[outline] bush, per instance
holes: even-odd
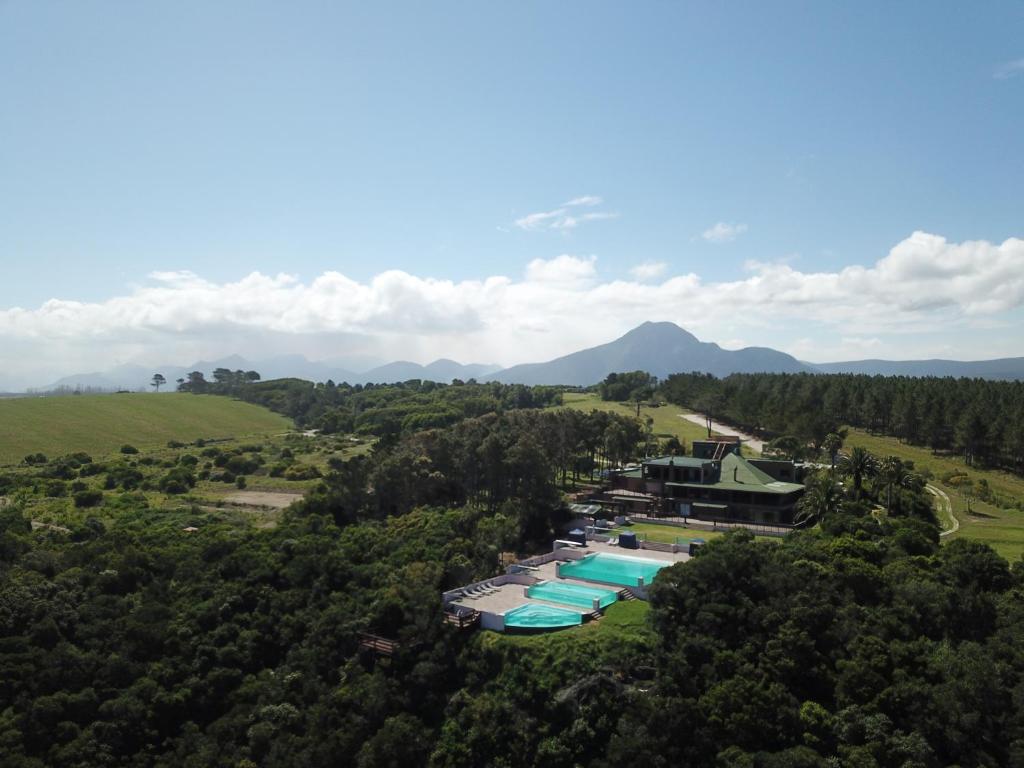
[[[247,485],[247,481],[245,475],[238,475],[235,481],[236,487],[240,489],[245,489]]]
[[[198,458],[195,456],[190,454],[186,454],[179,457],[178,462],[181,466],[193,467],[197,466],[198,462]]]
[[[103,501],[104,495],[100,490],[93,489],[91,490],[84,490],[74,493],[73,498],[75,507],[82,508],[89,508],[97,506]]]
[[[67,485],[64,481],[56,480],[47,483],[44,487],[44,495],[51,498],[65,497],[68,492]]]
[[[47,463],[48,461],[47,457],[41,453],[36,453],[25,456],[23,460],[26,465],[42,465]]]
[[[121,446],[120,451],[123,454],[131,455],[134,454],[138,454],[139,452],[137,448],[129,444],[125,444]]]
[[[162,492],[169,494],[180,494],[188,492],[188,490],[194,487],[196,483],[196,478],[187,468],[179,466],[170,470],[167,474],[162,477],[159,483],[159,487]]]
[[[296,481],[313,479],[321,477],[320,471],[315,466],[300,464],[293,464],[286,469],[283,473],[284,480]]]
[[[179,441],[172,440],[167,442],[167,447],[173,449],[180,449],[185,447],[185,444]]]

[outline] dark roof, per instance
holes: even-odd
[[[701,469],[706,464],[710,463],[710,459],[705,459],[683,456],[666,456],[654,458],[645,459],[643,465],[664,466],[675,466]]]

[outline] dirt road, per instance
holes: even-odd
[[[712,421],[711,427],[713,431],[726,435],[737,435],[749,447],[757,453],[762,453],[764,446],[764,442],[750,435],[745,434],[727,425]],[[702,427],[706,427],[706,420],[703,415],[695,414],[680,414],[680,417],[689,421]]]

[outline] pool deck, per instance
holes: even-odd
[[[600,552],[626,557],[640,558],[672,563],[683,562],[690,560],[690,555],[686,553],[677,553],[640,549],[627,549],[608,543],[593,541],[588,541],[586,548],[578,548],[585,553]]]
[[[528,603],[532,603],[556,607],[581,614],[589,613],[591,609],[584,609],[560,603],[526,597],[524,593],[527,587],[520,584],[509,584],[498,587],[491,593],[475,598],[462,597],[454,601],[455,604],[484,612],[502,614]],[[586,582],[575,582],[584,584]]]
[[[590,613],[591,609],[586,609],[557,602],[525,597],[525,586],[520,584],[507,584],[495,588],[492,592],[473,598],[463,596],[453,601],[457,605],[488,613],[501,614],[528,603],[534,603],[552,606],[583,614]],[[689,555],[685,553],[676,553],[637,549],[626,549],[600,542],[590,541],[586,547],[573,548],[585,554],[600,552],[621,556],[672,563],[689,561]],[[529,574],[542,580],[555,581],[587,587],[618,590],[620,587],[593,582],[581,579],[559,578],[556,572],[556,562],[549,562],[537,567]]]

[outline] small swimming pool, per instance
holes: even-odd
[[[505,628],[557,628],[575,626],[582,624],[582,615],[578,612],[535,603],[528,603],[504,613]]]
[[[651,584],[655,576],[660,569],[672,564],[665,561],[623,556],[604,553],[595,553],[576,561],[571,561],[561,564],[559,572],[563,577],[631,586],[638,586],[641,577],[645,586]]]
[[[598,587],[591,587],[563,582],[545,581],[528,588],[527,595],[533,598],[575,606],[592,611],[594,604],[594,599],[598,600],[598,607],[603,609],[617,600],[617,591]]]

